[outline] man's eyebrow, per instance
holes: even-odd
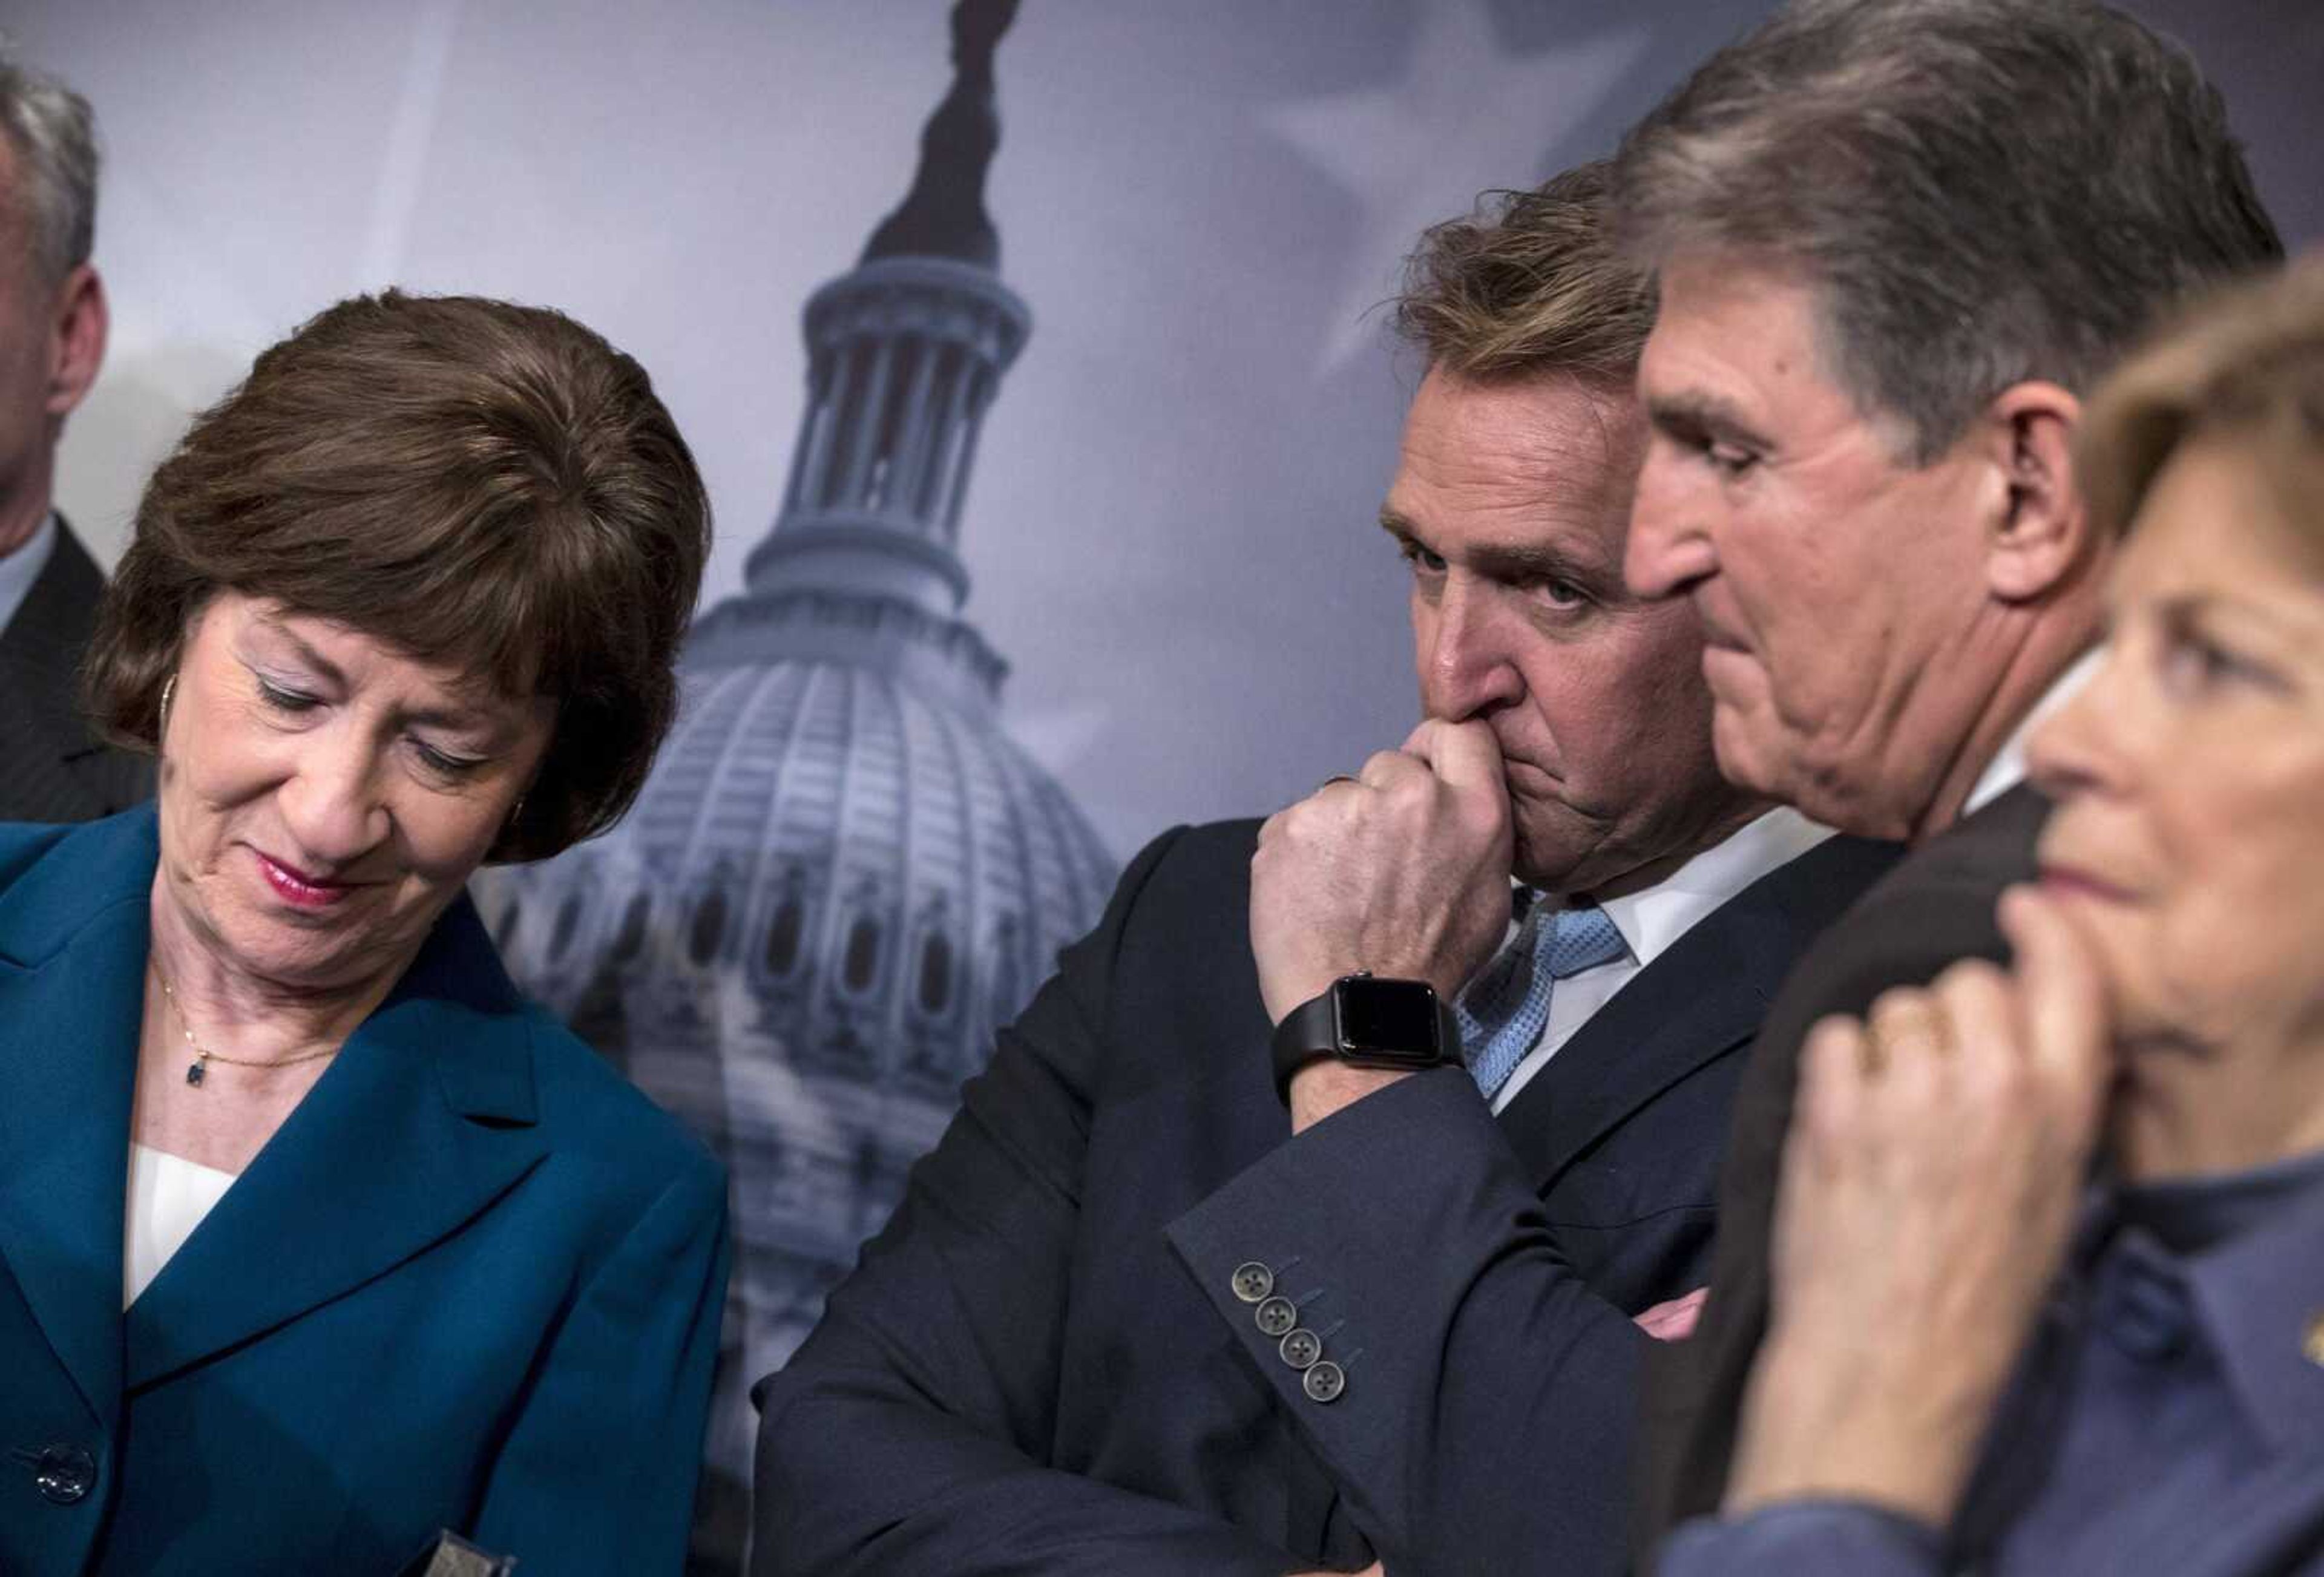
[[[1738,408],[1723,397],[1707,392],[1692,391],[1671,394],[1648,396],[1645,401],[1648,420],[1656,429],[1669,436],[1694,438],[1715,438],[1742,443],[1759,449],[1771,447],[1768,440],[1743,415]]]
[[[1493,579],[1513,583],[1560,580],[1572,582],[1586,590],[1602,592],[1619,582],[1609,567],[1550,542],[1517,542],[1480,544],[1465,552],[1464,562],[1471,570]],[[1432,551],[1412,521],[1399,512],[1384,506],[1379,518],[1381,528],[1403,545]]]
[[[1574,555],[1559,547],[1545,543],[1481,544],[1467,554],[1467,562],[1473,570],[1494,580],[1511,582],[1568,581],[1591,590],[1601,586],[1608,578],[1604,567]]]

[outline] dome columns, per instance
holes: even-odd
[[[900,597],[936,613],[954,613],[964,600],[968,582],[956,559],[960,520],[984,413],[1030,330],[1029,312],[1014,292],[982,268],[941,258],[895,257],[874,260],[821,289],[804,313],[810,355],[807,400],[781,512],[772,533],[752,553],[745,576],[754,592],[819,585]]]

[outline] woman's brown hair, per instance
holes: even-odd
[[[505,696],[553,699],[558,720],[537,778],[490,859],[541,859],[612,825],[634,798],[677,710],[675,661],[709,549],[708,501],[692,456],[641,366],[590,329],[556,311],[473,298],[408,296],[393,290],[337,303],[261,355],[245,382],[201,416],[149,484],[100,616],[85,677],[93,716],[119,742],[151,751],[157,742],[161,696],[191,622],[215,594],[227,589],[364,632],[417,659],[458,669]]]

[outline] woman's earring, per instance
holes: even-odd
[[[176,675],[174,671],[166,677],[160,698],[158,735],[156,742],[158,748],[161,738],[166,738],[169,716],[173,693]]]

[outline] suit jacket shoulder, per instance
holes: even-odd
[[[1923,983],[1949,964],[1968,955],[2000,959],[2005,954],[1993,910],[2003,888],[2033,875],[2033,849],[2049,805],[2030,787],[2019,787],[1915,851],[1864,893],[1838,925],[1804,955],[1786,985],[1770,1029],[1778,1030],[1798,1014],[1810,1014],[1800,1031],[1825,1013],[1862,1011],[1879,992],[1895,985]]]
[[[710,1203],[724,1194],[725,1167],[696,1133],[656,1103],[548,1010],[527,999],[521,1010],[531,1042],[540,1123],[558,1156],[590,1167],[604,1189],[604,1203],[619,1211],[623,1196],[639,1204],[675,1185],[683,1185]]]
[[[146,798],[152,788],[152,767],[144,759],[105,744],[92,731],[78,704],[78,667],[94,632],[104,578],[69,526],[60,520],[51,555],[14,616],[0,632],[0,820],[71,821],[115,814]]]
[[[1993,914],[2000,891],[2034,872],[2034,845],[2049,807],[2040,795],[2021,785],[1905,857],[1862,896],[1803,958],[1775,1001],[1744,1070],[1720,1194],[1720,1228],[1711,1278],[1712,1296],[1692,1340],[1656,1352],[1650,1368],[1637,1534],[1642,1554],[1680,1521],[1713,1508],[1723,1493],[1743,1388],[1766,1325],[1768,1248],[1783,1145],[1789,1128],[1801,1044],[1817,1020],[1832,1014],[1859,1015],[1892,986],[1923,984],[1962,957],[2005,961],[2008,952]]]
[[[24,872],[39,862],[71,831],[71,827],[34,823],[0,823],[0,898],[5,896]]]

